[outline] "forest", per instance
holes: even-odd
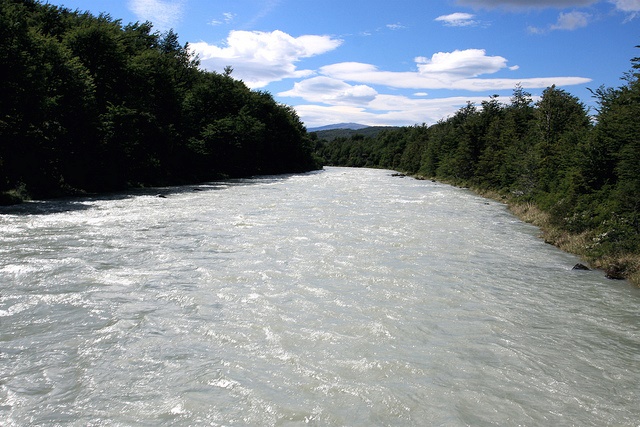
[[[198,182],[217,178],[307,171],[322,167],[313,154],[313,144],[294,110],[276,102],[269,93],[249,90],[243,82],[232,78],[232,68],[228,66],[222,74],[199,69],[199,62],[173,31],[158,33],[149,22],[125,24],[107,15],[98,16],[31,0],[0,0],[0,59],[3,69],[3,81],[0,87],[0,205],[26,199],[119,190],[134,186],[153,186]]]
[[[423,125],[384,131],[373,138],[360,135],[318,142],[318,152],[329,165],[388,168],[423,178],[427,178],[467,187],[508,203],[517,214],[542,228],[546,241],[581,256],[594,267],[604,269],[610,278],[628,278],[640,286],[640,58],[633,58],[631,70],[622,77],[623,84],[617,88],[600,87],[592,91],[597,105],[596,111],[591,111],[577,98],[556,86],[547,88],[535,103],[531,95],[518,86],[506,104],[495,95],[479,106],[469,103],[453,115],[430,126]]]

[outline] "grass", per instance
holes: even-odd
[[[542,238],[547,242],[567,252],[580,256],[594,268],[603,270],[608,278],[615,279],[626,279],[636,286],[640,287],[640,254],[626,253],[596,257],[590,254],[594,236],[592,232],[585,232],[577,234],[562,230],[552,225],[549,214],[538,208],[534,203],[508,203],[509,209],[519,218],[540,228],[542,232]]]
[[[623,253],[595,256],[592,251],[595,236],[593,230],[581,233],[573,233],[563,230],[552,224],[551,215],[531,202],[520,202],[512,199],[507,195],[491,189],[472,187],[470,189],[483,197],[489,198],[506,204],[512,213],[520,219],[537,227],[541,230],[541,237],[545,242],[553,245],[566,252],[571,253],[580,257],[593,268],[603,270],[607,278],[616,279],[625,279],[640,288],[640,254],[634,253]],[[459,187],[459,182],[439,179],[439,182]],[[417,174],[412,176],[418,179],[432,179],[428,177]]]
[[[28,194],[25,188],[22,184],[21,186],[11,190],[3,192],[0,192],[0,206],[5,205],[9,205],[18,204],[30,199]]]
[[[606,276],[611,279],[624,279],[636,286],[640,287],[640,254],[632,253],[625,253],[602,256],[594,256],[591,250],[594,240],[594,232],[572,233],[554,226],[551,221],[551,215],[533,203],[510,200],[508,196],[496,191],[476,188],[470,189],[484,197],[492,199],[506,204],[511,212],[520,219],[537,227],[541,230],[541,237],[546,243],[551,244],[564,251],[581,257],[590,267],[604,271]]]

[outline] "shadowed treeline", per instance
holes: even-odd
[[[306,131],[293,109],[276,103],[269,93],[248,90],[243,82],[233,79],[230,67],[222,74],[200,70],[198,61],[172,31],[160,35],[149,22],[124,25],[107,15],[96,16],[31,0],[0,0],[0,61],[4,70],[0,93],[0,198],[6,202],[27,196],[46,197],[75,193],[117,190],[130,186],[179,184],[216,178],[304,171],[318,168]]]

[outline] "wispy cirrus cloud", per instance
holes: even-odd
[[[130,9],[140,20],[152,22],[155,28],[162,31],[168,30],[176,26],[181,20],[184,14],[185,0],[129,0],[128,5]]]
[[[596,3],[601,0],[457,0],[457,4],[479,8],[495,8],[518,9],[545,8],[563,8],[587,6]]]
[[[244,29],[250,29],[254,27],[261,20],[270,14],[275,9],[279,6],[281,0],[263,0],[263,6],[259,13],[253,17],[249,22],[245,23],[242,27]]]
[[[249,31],[231,31],[222,47],[204,42],[191,43],[190,48],[199,55],[202,67],[211,71],[221,71],[227,66],[232,66],[234,70],[234,77],[243,80],[250,88],[261,88],[272,82],[288,78],[302,78],[310,76],[315,72],[311,70],[299,70],[296,65],[301,59],[319,55],[335,49],[342,44],[342,40],[328,36],[316,35],[306,35],[295,37],[281,31],[276,30],[271,32]]]
[[[571,31],[588,26],[591,19],[591,15],[585,12],[573,11],[574,12],[560,13],[557,22],[545,28],[540,28],[531,26],[528,28],[529,32],[536,34],[542,34],[547,32],[560,30],[567,31]]]
[[[386,27],[387,29],[394,30],[394,31],[397,30],[405,29],[406,27],[406,26],[400,23],[393,23],[391,24],[387,24]]]
[[[475,20],[475,15],[467,13],[458,12],[453,14],[438,16],[434,21],[441,22],[446,26],[452,27],[456,27],[477,26],[479,23],[479,21]]]
[[[469,6],[478,9],[491,9],[500,8],[513,11],[517,11],[531,9],[539,9],[554,8],[558,9],[577,8],[584,8],[599,3],[603,3],[605,0],[457,0],[457,4],[464,6]],[[543,33],[556,30],[573,30],[588,25],[590,19],[590,15],[583,12],[575,11],[560,15],[556,24],[550,25],[546,28],[540,28],[530,27],[529,31],[535,33]],[[628,22],[640,16],[640,0],[607,0],[607,2],[614,5],[615,10],[627,14],[625,22]],[[446,22],[446,15],[442,20]]]
[[[439,52],[432,55],[431,58],[421,57],[416,57],[415,60],[418,66],[419,74],[427,76],[436,76],[441,80],[454,81],[461,77],[476,77],[482,74],[492,74],[506,67],[507,61],[504,57],[498,56],[487,56],[485,50],[479,49],[469,49],[465,50],[456,50],[452,52]]]
[[[228,12],[224,12],[226,13],[223,13],[221,18],[211,20],[208,25],[219,26],[217,25],[229,24],[233,22],[236,16],[234,13]]]
[[[415,57],[416,71],[386,71],[378,69],[375,65],[356,62],[346,62],[329,65],[320,68],[319,73],[325,76],[345,81],[371,85],[382,85],[393,88],[422,90],[437,89],[451,89],[475,91],[500,90],[512,89],[519,83],[525,88],[544,88],[554,84],[560,86],[583,84],[591,81],[591,79],[580,77],[555,77],[513,78],[477,78],[483,75],[493,74],[504,69],[516,71],[518,66],[507,67],[507,60],[500,56],[488,56],[483,49],[469,49],[450,52],[440,52],[433,54],[430,58],[424,57]]]
[[[555,8],[559,9],[584,7],[603,2],[603,0],[457,0],[457,4],[477,8],[502,8],[515,10],[520,9],[543,8]],[[640,13],[640,0],[608,0],[609,3],[613,4],[618,11],[629,13],[633,15]]]
[[[614,4],[617,10],[627,14],[627,18],[625,20],[626,23],[634,19],[640,15],[640,0],[610,0],[610,3]]]
[[[610,0],[610,3],[614,4],[618,10],[625,12],[640,12],[640,0]]]
[[[586,27],[588,25],[591,15],[587,13],[576,11],[566,13],[560,13],[557,23],[550,27],[551,30],[574,30],[580,28]]]

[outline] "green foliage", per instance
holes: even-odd
[[[250,91],[243,83],[232,78],[230,66],[223,75],[200,70],[198,61],[173,31],[157,33],[149,22],[124,25],[107,15],[95,16],[31,0],[0,0],[0,60],[3,64],[5,79],[0,87],[0,194],[19,187],[21,193],[44,197],[73,192],[115,190],[131,185],[158,185],[231,176],[300,171],[319,167],[310,138],[295,112],[288,107],[277,104],[269,94]]]
[[[369,138],[355,136],[338,138],[321,146],[318,151],[328,164],[387,168],[496,192],[510,199],[534,204],[548,213],[551,224],[559,230],[577,234],[587,233],[590,244],[585,247],[583,255],[596,258],[628,253],[640,254],[640,119],[640,58],[633,58],[631,72],[625,75],[626,84],[619,88],[600,88],[592,92],[598,102],[597,116],[591,118],[587,109],[577,98],[554,86],[547,88],[538,102],[534,104],[529,93],[517,85],[508,104],[501,104],[495,95],[478,107],[470,103],[449,118],[430,126],[392,129]]]

